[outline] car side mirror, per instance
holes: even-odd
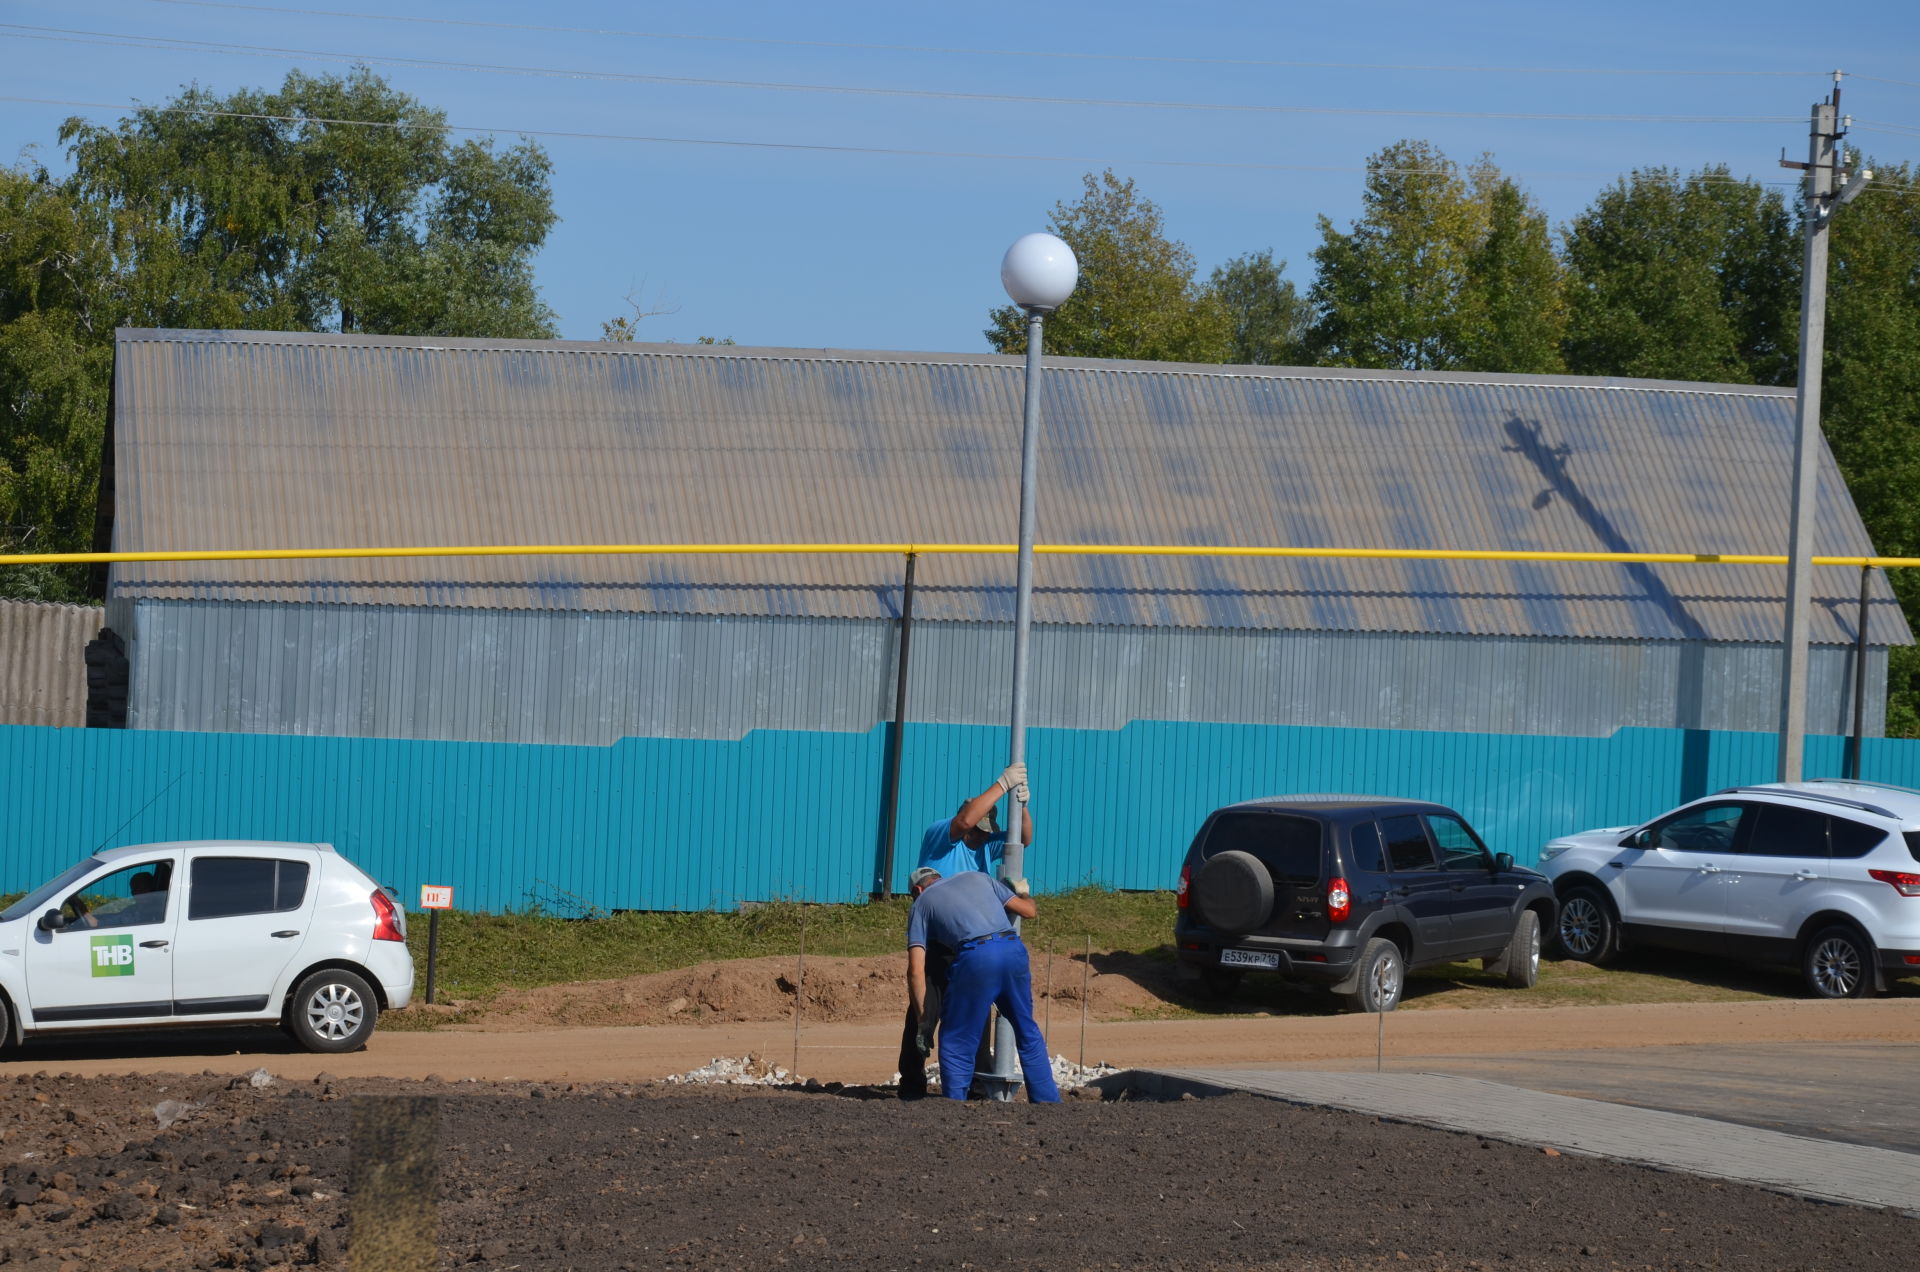
[[[1504,852],[1494,854],[1494,867],[1496,871],[1502,872],[1511,871],[1514,867],[1514,860],[1511,854]]]
[[[49,932],[58,931],[66,925],[59,908],[53,908],[45,912],[38,921],[38,925],[41,930]]]
[[[1622,841],[1621,846],[1631,848],[1645,848],[1649,846],[1649,833],[1646,829],[1636,830]]]

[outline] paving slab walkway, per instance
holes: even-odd
[[[1325,1106],[1497,1139],[1745,1183],[1823,1201],[1894,1209],[1920,1218],[1920,1154],[1814,1139],[1693,1116],[1529,1090],[1486,1080],[1431,1073],[1338,1073],[1259,1069],[1137,1069],[1106,1081],[1165,1098],[1187,1093],[1210,1096],[1239,1090],[1295,1103]]]

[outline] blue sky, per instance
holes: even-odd
[[[55,131],[70,113],[110,122],[135,103],[160,104],[192,81],[218,92],[277,85],[289,69],[342,72],[357,58],[458,125],[535,138],[552,155],[558,223],[538,261],[539,283],[567,338],[591,339],[633,299],[660,313],[642,320],[642,339],[690,341],[704,335],[774,346],[979,352],[1005,246],[1079,191],[1081,173],[1109,166],[1137,180],[1205,270],[1248,250],[1273,249],[1304,288],[1322,213],[1344,228],[1356,213],[1365,157],[1400,137],[1429,138],[1460,162],[1487,151],[1562,224],[1633,167],[1727,164],[1739,175],[1784,182],[1778,156],[1805,157],[1807,111],[1844,68],[1843,110],[1856,118],[1852,143],[1885,162],[1920,155],[1920,10],[1909,0],[1863,0],[1822,21],[1787,0],[1616,0],[1604,5],[1452,2],[1035,4],[1020,12],[982,5],[733,2],[681,5],[334,0],[249,4],[140,0],[5,0],[0,25],[8,72],[0,101],[0,153],[14,161],[26,147],[63,169]],[[155,44],[156,39],[269,48],[264,54]],[[1171,109],[1141,101],[1239,109]]]

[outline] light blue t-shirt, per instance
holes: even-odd
[[[1003,858],[1006,841],[1006,831],[996,831],[978,851],[963,840],[950,839],[952,818],[946,818],[929,826],[924,834],[918,866],[931,867],[948,878],[968,871],[992,875]]]
[[[1006,901],[1015,895],[1006,884],[983,873],[970,871],[942,878],[923,891],[910,910],[907,938],[907,947],[938,945],[954,951],[966,940],[1011,930],[1013,921],[1004,908]]]

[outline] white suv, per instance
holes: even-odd
[[[364,873],[327,845],[234,841],[195,841],[116,848],[90,856],[0,912],[0,1047],[36,1035],[96,1029],[279,1022],[303,1047],[320,1052],[345,1052],[365,1045],[381,1010],[406,1007],[415,977],[401,908]]]
[[[1554,840],[1543,849],[1539,868],[1552,880],[1560,903],[1558,942],[1571,957],[1598,963],[1629,945],[1654,945],[1799,966],[1813,995],[1841,999],[1885,990],[1887,977],[1920,974],[1920,791],[1866,782],[1818,780],[1737,787],[1692,802],[1647,823],[1583,832]]]

